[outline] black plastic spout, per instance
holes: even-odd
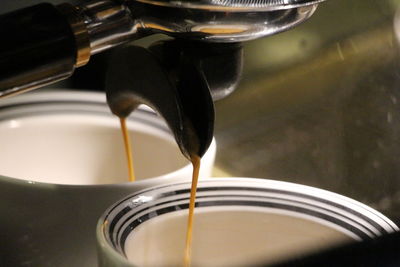
[[[209,87],[203,73],[199,69],[196,63],[190,60],[181,60],[180,65],[172,79],[167,70],[155,55],[145,48],[133,46],[129,46],[121,49],[116,49],[110,56],[105,85],[107,94],[107,100],[112,112],[119,117],[126,117],[141,104],[146,104],[158,112],[166,121],[173,133],[179,147],[183,154],[189,159],[193,156],[203,156],[212,141],[214,125],[214,107]]]

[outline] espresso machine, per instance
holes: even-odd
[[[241,87],[257,87],[246,80],[247,74],[242,65],[251,61],[243,55],[243,42],[275,34],[292,28],[309,19],[323,0],[251,1],[211,1],[118,0],[112,1],[93,1],[76,4],[65,3],[56,5],[41,4],[2,15],[0,21],[2,36],[7,36],[0,45],[0,99],[51,84],[70,77],[76,69],[87,65],[98,53],[107,54],[104,86],[111,109],[117,115],[127,116],[140,102],[154,106],[166,120],[173,132],[182,152],[187,156],[194,151],[199,155],[203,154],[209,144],[214,131],[214,110],[213,101],[224,98],[232,93],[244,75],[245,79]],[[284,150],[297,155],[305,152],[295,150],[303,143],[314,144],[303,149],[309,149],[313,159],[320,158],[319,162],[308,165],[291,159],[278,153],[274,156],[258,155],[272,165],[281,160],[277,167],[292,166],[282,173],[272,168],[268,175],[294,177],[294,181],[323,187],[336,191],[349,182],[333,170],[331,161],[338,153],[330,156],[318,150],[324,145],[312,143],[313,139],[303,131],[309,126],[315,134],[328,135],[315,128],[339,130],[328,123],[321,123],[315,114],[338,104],[343,98],[351,108],[344,109],[359,119],[363,127],[364,114],[357,107],[363,106],[354,98],[359,97],[360,101],[374,99],[374,93],[360,95],[354,90],[355,97],[344,94],[336,95],[331,91],[317,92],[323,80],[333,81],[343,79],[338,87],[350,84],[350,76],[361,69],[368,73],[359,79],[367,79],[375,74],[373,64],[361,59],[361,55],[377,56],[375,63],[382,59],[388,69],[398,66],[387,58],[391,56],[382,52],[381,47],[396,46],[396,38],[390,38],[388,27],[393,25],[393,20],[386,19],[393,8],[381,5],[379,10],[386,15],[383,20],[376,19],[377,29],[368,24],[366,34],[350,32],[339,40],[326,38],[332,45],[316,54],[298,56],[294,53],[287,56],[270,54],[270,61],[285,59],[286,65],[275,64],[265,68],[269,79],[257,77],[267,98],[263,100],[265,107],[240,114],[244,120],[260,111],[264,116],[247,122],[245,126],[254,129],[253,133],[233,135],[221,147],[226,150],[243,140],[242,150],[226,153],[221,160],[226,165],[245,151],[249,153],[254,147],[249,140],[257,138],[262,134],[257,127],[260,123],[270,123],[272,134],[265,137],[270,149],[275,152],[274,145],[282,144],[282,136],[287,137]],[[216,106],[217,113],[229,118],[228,113],[234,108],[240,109],[240,103],[249,103],[257,97],[257,90],[250,88],[252,94],[246,95],[238,91]],[[128,45],[134,41],[153,34],[164,34],[174,39],[155,43],[145,49]],[[323,41],[309,33],[308,38],[293,39],[302,47],[325,47]],[[231,118],[216,126],[222,137],[226,136],[229,129],[234,133],[239,131],[236,120]],[[343,192],[367,203],[360,189],[371,181],[364,182],[350,182],[353,187]],[[333,182],[319,181],[313,177],[306,181],[302,175],[323,170],[329,173],[328,177],[340,177]],[[366,141],[352,137],[366,149],[354,153],[349,160],[357,165],[370,147]],[[377,243],[366,244],[374,248],[379,247],[388,251],[399,246],[397,241],[390,238]],[[236,165],[233,170],[247,172],[258,165],[252,159],[246,157],[241,160],[248,166]],[[372,205],[383,211],[390,210],[388,202],[377,193]],[[289,115],[299,110],[300,117],[311,113],[311,119],[306,121],[305,125],[298,125],[294,122],[298,117]],[[136,77],[143,77],[144,72],[153,72],[158,81],[150,79],[135,86]],[[350,257],[347,252],[358,248],[345,248],[343,252],[328,253],[323,257],[337,259],[341,254]],[[283,46],[294,41],[286,36],[272,38],[271,43],[276,42]],[[337,69],[344,68],[349,59],[356,67],[344,75]],[[314,257],[303,262],[319,267],[324,258]],[[258,50],[261,42],[244,43],[245,48]],[[347,9],[347,14],[354,14],[363,4],[359,3]],[[172,97],[169,101],[159,95],[160,89]],[[197,137],[195,145],[188,139],[195,131]],[[396,81],[382,74],[377,78],[386,81]],[[330,29],[335,29],[335,18],[330,17]],[[327,141],[328,149],[341,144]],[[376,170],[382,163],[371,160]],[[324,108],[313,106],[318,100]],[[189,118],[190,124],[185,126],[185,115]],[[191,93],[182,89],[189,87],[194,88]],[[393,115],[387,115],[386,120],[393,121]],[[391,102],[395,101],[397,95],[390,95]],[[284,129],[284,135],[273,134]],[[258,64],[253,56],[253,64],[250,68]],[[317,69],[325,71],[319,77]],[[372,79],[369,85],[380,83]],[[301,170],[302,166],[309,166],[309,170]],[[362,250],[357,258],[364,258]],[[176,109],[170,111],[171,102]],[[282,87],[283,91],[277,92],[277,87]],[[329,12],[326,8],[324,15],[329,16]],[[262,176],[254,170],[254,176]],[[292,266],[300,266],[298,260]],[[380,5],[369,1],[371,6]],[[381,186],[390,186],[390,181]],[[282,126],[286,121],[290,127]],[[127,103],[123,110],[118,108]],[[130,75],[132,79],[122,80]],[[397,219],[395,210],[391,213]],[[367,246],[364,251],[372,251]],[[191,127],[189,132],[182,130]],[[123,58],[131,59],[127,63]],[[388,146],[384,143],[376,146]]]
[[[2,16],[2,36],[8,36],[1,45],[3,66],[7,65],[7,73],[2,69],[1,90],[1,96],[10,95],[46,85],[70,76],[75,68],[85,65],[89,61],[90,56],[127,42],[155,33],[163,33],[178,38],[219,43],[226,43],[246,41],[277,33],[288,29],[308,19],[314,12],[320,0],[305,0],[303,1],[259,1],[255,2],[229,1],[186,1],[182,2],[166,1],[98,1],[84,2],[79,5],[73,5],[66,3],[55,6],[50,4],[41,4],[7,14]]]
[[[320,0],[305,0],[303,1],[200,1],[194,2],[154,1],[91,1],[76,5],[65,3],[56,6],[49,4],[40,4],[3,15],[0,22],[3,26],[1,32],[1,36],[8,36],[1,46],[1,59],[0,98],[16,94],[56,82],[71,76],[75,68],[83,66],[89,62],[91,56],[136,39],[156,33],[170,35],[178,40],[152,46],[152,53],[125,48],[123,52],[116,52],[111,57],[105,80],[108,102],[112,112],[121,117],[125,117],[140,104],[148,104],[160,113],[168,123],[183,154],[189,158],[191,154],[203,155],[212,141],[214,114],[210,91],[216,100],[231,93],[239,79],[242,64],[240,47],[237,43],[271,35],[291,28],[308,19],[315,11]],[[225,70],[216,73],[214,69]],[[153,54],[159,54],[156,60]],[[190,93],[186,88],[192,87]],[[160,82],[154,84],[154,79]]]

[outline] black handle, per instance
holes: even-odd
[[[0,97],[28,89],[28,88],[37,87],[68,77],[72,74],[76,60],[77,51],[75,38],[67,18],[54,6],[48,3],[44,3],[19,10],[0,16]]]

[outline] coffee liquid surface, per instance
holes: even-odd
[[[135,181],[135,177],[133,164],[132,147],[130,139],[129,132],[126,125],[126,118],[119,117],[120,121],[121,129],[123,137],[125,150],[126,154],[128,168],[129,180],[130,182],[134,182]]]

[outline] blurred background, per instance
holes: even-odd
[[[306,23],[285,33],[245,44],[245,63],[243,79],[237,91],[231,96],[217,103],[217,120],[216,135],[219,147],[217,166],[223,171],[233,176],[264,177],[315,186],[349,196],[376,208],[400,223],[400,71],[399,67],[400,1],[380,0],[332,0],[321,4],[314,16]]]
[[[290,31],[271,37],[249,42],[244,44],[245,63],[243,77],[238,89],[230,96],[216,103],[216,127],[215,132],[218,148],[215,175],[220,176],[235,176],[267,178],[294,182],[326,189],[354,198],[379,210],[400,224],[400,27],[400,0],[329,0],[320,5],[316,13],[309,21]],[[73,78],[56,86],[95,90],[99,79],[88,70],[102,60],[94,56],[88,66],[78,69]],[[0,13],[41,2],[39,0],[1,0]],[[143,45],[150,44],[163,36],[155,36],[138,41]],[[66,1],[48,1],[57,4]]]

